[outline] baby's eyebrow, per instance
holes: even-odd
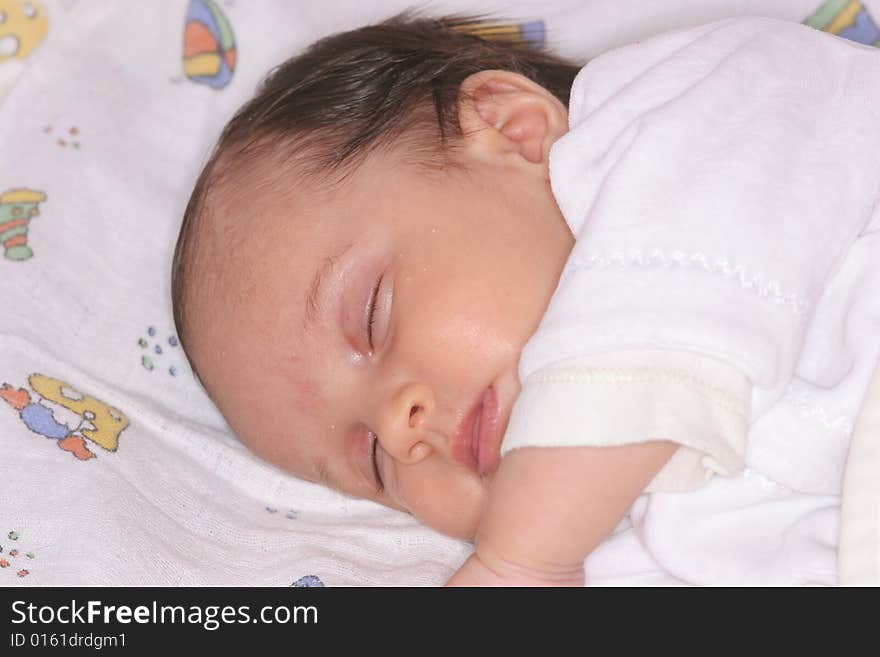
[[[322,312],[321,304],[323,300],[322,293],[322,287],[337,260],[347,252],[354,244],[349,244],[337,253],[326,258],[318,268],[311,284],[305,300],[304,328],[307,333],[311,333],[315,322]]]

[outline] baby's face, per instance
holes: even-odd
[[[388,154],[372,155],[337,191],[318,194],[299,189],[281,196],[272,189],[295,186],[296,174],[281,174],[273,185],[259,185],[261,164],[217,194],[216,229],[200,238],[214,242],[217,290],[193,302],[190,351],[200,376],[234,431],[256,454],[297,475],[411,513],[428,525],[448,535],[472,538],[498,461],[500,445],[519,386],[517,367],[522,348],[540,322],[572,244],[572,237],[553,199],[544,170],[473,157],[463,153],[471,171],[428,175]]]

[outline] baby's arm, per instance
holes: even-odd
[[[476,535],[474,553],[446,584],[453,586],[482,585],[584,585],[583,562],[587,555],[614,529],[628,509],[675,452],[678,444],[668,441],[659,441],[610,447],[526,447],[510,451],[502,461],[492,483],[489,499]]]

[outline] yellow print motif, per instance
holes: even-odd
[[[47,13],[43,5],[32,0],[0,0],[0,63],[11,58],[24,59],[44,38],[48,29]]]
[[[127,417],[119,410],[95,398],[80,392],[71,386],[57,379],[40,374],[32,374],[28,380],[34,391],[47,400],[55,403],[75,413],[90,423],[93,428],[84,427],[79,430],[83,436],[109,451],[117,451],[119,435],[129,424]]]

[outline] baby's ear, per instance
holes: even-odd
[[[518,155],[521,161],[547,167],[550,148],[555,141],[567,131],[567,110],[560,100],[544,88],[519,74],[500,70],[486,70],[471,75],[462,82],[458,98],[458,113],[466,147],[476,150],[477,156],[488,157]]]

